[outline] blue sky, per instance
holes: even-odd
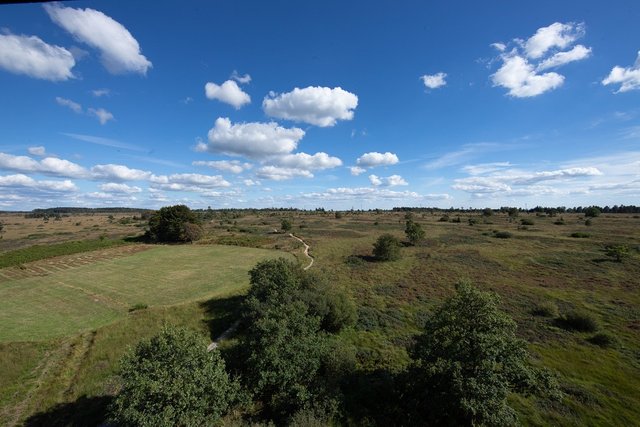
[[[514,2],[356,2],[168,2],[71,2],[51,4],[0,5],[0,211],[56,206],[115,206],[156,207],[183,202],[193,207],[284,207],[349,209],[402,206],[475,207],[640,204],[640,3],[635,1]]]

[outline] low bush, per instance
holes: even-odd
[[[587,313],[576,311],[572,311],[558,318],[556,323],[563,329],[581,332],[594,332],[598,330],[599,326],[595,318],[591,315]]]
[[[614,336],[607,333],[598,333],[591,337],[586,340],[592,344],[593,344],[603,348],[609,348],[617,346],[617,340]]]
[[[133,312],[146,309],[148,308],[148,305],[143,303],[136,303],[136,304],[130,307],[128,311],[131,312]]]
[[[575,232],[571,234],[570,237],[577,238],[589,238],[591,235],[589,233],[581,232]]]
[[[554,317],[552,318],[558,317],[559,313],[558,308],[555,303],[551,302],[543,302],[535,305],[531,312],[534,316],[549,317]]]
[[[511,238],[513,234],[507,231],[499,231],[494,233],[494,237],[498,238],[503,239]]]
[[[534,221],[530,219],[523,218],[522,220],[521,218],[521,225],[529,226],[534,225]]]

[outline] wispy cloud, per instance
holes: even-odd
[[[74,139],[93,144],[128,150],[142,152],[148,152],[149,150],[143,147],[139,146],[118,141],[113,139],[89,135],[70,133],[63,133],[61,134],[70,137]]]

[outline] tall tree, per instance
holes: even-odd
[[[123,358],[119,372],[122,379],[122,389],[115,398],[111,408],[111,418],[120,426],[144,426],[209,425],[225,414],[236,397],[238,389],[236,383],[229,378],[225,370],[225,365],[217,350],[207,353],[207,343],[201,336],[194,332],[181,328],[167,327],[156,336],[138,343],[134,350]]]
[[[549,374],[531,366],[525,342],[515,336],[516,325],[508,315],[498,309],[499,299],[496,295],[478,290],[468,283],[462,282],[457,285],[455,295],[444,302],[428,319],[414,351],[415,366],[410,377],[415,412],[423,423],[441,425],[514,425],[516,421],[515,411],[507,404],[507,396],[511,393],[557,393],[555,382]]]

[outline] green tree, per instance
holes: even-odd
[[[186,205],[176,205],[162,208],[151,216],[149,220],[149,233],[154,240],[160,242],[184,242],[189,241],[189,236],[186,232],[185,228],[186,224],[200,224],[197,217]]]
[[[242,345],[247,355],[247,385],[253,388],[257,395],[276,417],[281,418],[294,413],[298,410],[312,403],[319,401],[323,391],[318,388],[320,371],[328,347],[325,336],[320,332],[320,318],[309,314],[307,305],[300,301],[295,301],[291,303],[271,305],[265,310],[248,326],[246,336]]]
[[[586,218],[587,217],[598,217],[601,213],[600,209],[594,206],[592,206],[584,209],[583,212]]]
[[[548,373],[533,368],[530,364],[525,342],[515,336],[516,325],[510,317],[498,309],[499,299],[495,294],[480,291],[466,282],[457,284],[455,295],[444,302],[428,319],[414,351],[415,366],[411,376],[411,394],[414,398],[413,409],[422,423],[440,425],[514,425],[517,421],[515,411],[507,405],[507,396],[511,393],[546,393],[557,395],[557,385]]]
[[[377,240],[374,244],[373,254],[378,260],[383,261],[391,261],[399,259],[401,257],[400,248],[400,243],[397,238],[390,234],[382,234]]]
[[[281,220],[281,229],[286,232],[291,230],[292,228],[292,224],[291,220],[285,218]]]
[[[112,420],[120,426],[183,426],[210,425],[226,413],[237,396],[238,390],[237,384],[230,379],[225,370],[225,365],[217,350],[207,353],[207,342],[197,333],[181,328],[167,327],[156,336],[138,343],[134,350],[125,356],[121,362],[119,373],[122,380],[122,388],[112,403],[110,410]]]
[[[486,217],[492,216],[493,214],[493,210],[490,208],[484,208],[482,212],[482,215]]]
[[[409,242],[413,245],[415,245],[422,240],[425,236],[425,232],[422,228],[420,224],[415,222],[411,220],[407,220],[405,228],[405,233]]]

